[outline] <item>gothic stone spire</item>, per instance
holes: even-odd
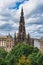
[[[22,6],[21,13],[21,17],[23,17],[24,13],[23,12],[23,8]]]
[[[19,25],[19,41],[24,41],[26,37],[25,25],[24,17],[23,8],[22,6],[21,13]]]

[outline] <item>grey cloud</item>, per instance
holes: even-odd
[[[16,26],[12,27],[12,25],[7,23],[7,24],[2,25],[4,26],[0,26],[0,30],[10,31],[17,30],[18,30],[18,27],[14,27]]]
[[[30,33],[31,36],[35,37],[35,36],[38,37],[42,33],[43,34],[43,30],[41,31],[42,28],[43,28],[43,16],[40,15],[43,14],[43,4],[38,5],[34,10],[27,14],[25,17],[26,19],[29,19],[29,18],[38,18],[39,17],[39,19],[33,22],[32,20],[30,22],[28,21],[28,23],[26,23],[26,28],[27,26],[31,26],[35,24],[38,26],[38,25],[42,25],[42,27],[40,27],[34,30],[32,30],[32,32]],[[19,19],[18,19],[12,16],[12,14],[11,11],[7,11],[5,9],[0,14],[2,17],[4,17],[4,18],[0,19],[0,21],[4,22],[3,21],[9,22],[1,26],[0,26],[0,31],[2,30],[2,31],[5,31],[6,32],[7,31],[8,32],[14,31],[15,32],[16,30],[18,30],[18,26],[17,26],[16,27],[14,26],[14,27],[12,27],[12,24],[9,23],[10,22],[10,19],[12,22],[19,23]],[[15,12],[13,13],[14,14],[14,16],[16,15],[17,16],[17,14],[14,14]],[[9,7],[8,7],[8,10],[9,10]],[[29,32],[30,30],[27,30]],[[37,33],[34,32],[37,32]],[[12,5],[11,5],[12,6]],[[38,34],[37,34],[38,33]]]

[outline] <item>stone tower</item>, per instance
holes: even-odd
[[[25,26],[24,15],[23,11],[23,7],[22,6],[21,13],[19,25],[19,29],[18,36],[18,41],[20,42],[24,42],[26,39],[26,35]]]
[[[15,33],[14,42],[15,45],[21,42],[24,42],[30,45],[30,38],[29,33],[27,36],[26,33],[25,25],[24,16],[23,8],[22,6],[21,13],[19,24],[19,29],[17,35]]]

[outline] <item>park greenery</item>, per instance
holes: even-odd
[[[11,51],[9,52],[7,52],[3,49],[5,48],[0,48],[0,65],[43,65],[43,53],[36,47],[34,47],[24,43],[20,43],[16,45],[15,45]]]

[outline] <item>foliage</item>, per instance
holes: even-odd
[[[34,48],[33,47],[23,43],[19,43],[21,44],[16,45],[12,50],[7,56],[6,59],[8,59],[12,57],[13,55],[18,59],[23,55],[27,56],[26,57],[30,54],[31,54]]]
[[[38,53],[39,51],[39,50],[36,46],[33,51],[33,53]]]
[[[38,65],[43,65],[43,54],[42,52],[38,59]]]
[[[31,60],[30,65],[38,65],[37,62],[37,53],[34,53],[30,54],[28,58]]]
[[[5,58],[7,54],[7,53],[4,48],[0,48],[0,58],[4,58],[5,60]]]
[[[7,62],[2,58],[0,58],[0,65],[7,65]]]
[[[17,61],[15,57],[13,55],[8,62],[8,65],[17,65]]]
[[[26,57],[23,55],[22,55],[19,60],[19,61],[18,65],[29,65],[30,64],[30,60]]]
[[[41,52],[40,51],[37,47],[29,46],[28,44],[22,43],[17,44],[19,45],[14,46],[12,50],[8,53],[2,48],[0,48],[0,65],[43,65],[43,53]]]

